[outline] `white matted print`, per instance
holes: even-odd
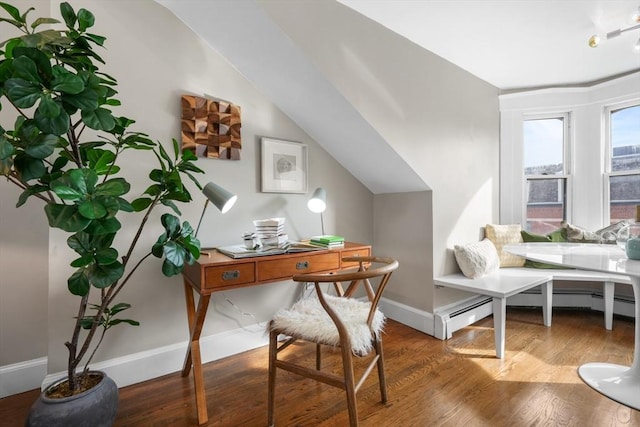
[[[262,137],[261,142],[261,163],[262,192],[291,193],[307,193],[307,170],[308,166],[307,153],[307,145],[302,143]]]

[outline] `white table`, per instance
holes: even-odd
[[[588,363],[580,366],[578,372],[583,381],[599,392],[616,401],[640,411],[640,304],[638,300],[640,296],[640,261],[629,260],[622,249],[615,245],[580,244],[572,243],[524,243],[504,246],[506,251],[536,261],[586,270],[617,273],[630,276],[635,299],[635,338],[633,360],[631,367],[608,363]]]

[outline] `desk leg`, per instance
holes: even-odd
[[[195,309],[195,303],[192,288],[185,281],[185,295],[190,333],[190,343],[186,353],[182,372],[182,376],[188,376],[191,368],[193,366],[194,387],[195,387],[198,422],[199,425],[205,424],[208,420],[207,405],[204,385],[200,347],[199,340],[206,315],[210,299],[210,295],[201,295],[199,299],[197,311]]]
[[[493,312],[494,330],[496,354],[497,358],[501,359],[504,357],[505,347],[506,311],[506,298],[493,297]]]

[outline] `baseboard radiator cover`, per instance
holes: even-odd
[[[441,308],[434,313],[434,337],[443,340],[451,338],[453,333],[488,316],[493,314],[492,297],[478,296]],[[554,289],[552,307],[565,308],[584,308],[604,312],[605,307],[603,293],[592,289],[561,288]],[[517,294],[507,298],[507,306],[536,307],[541,307],[541,291],[538,287]],[[633,297],[625,295],[615,295],[613,313],[619,315],[633,318],[635,316],[634,301]]]
[[[434,313],[434,337],[443,340],[451,338],[454,332],[476,322],[485,317],[492,315],[493,311],[492,304],[492,297],[484,296],[477,296],[441,308]]]
[[[592,289],[572,288],[554,288],[553,293],[553,307],[574,308],[587,308],[593,310],[604,312],[605,308],[603,293],[600,291]],[[539,288],[533,288],[507,298],[507,305],[512,306],[535,307],[541,306],[540,301],[541,293]],[[635,317],[634,300],[633,296],[616,294],[614,297],[614,306],[613,313],[631,318]]]

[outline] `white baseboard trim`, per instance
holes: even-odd
[[[0,366],[0,399],[12,395],[35,389],[41,386],[42,378],[46,375],[47,369],[47,356],[35,359],[4,366]]]
[[[395,301],[381,297],[379,304],[380,310],[389,318],[429,335],[433,335],[434,331],[434,317],[432,313],[417,309]]]
[[[452,333],[479,320],[492,314],[491,297],[477,296],[438,309],[434,314],[405,305],[386,298],[381,298],[380,307],[387,317],[427,334],[443,340],[451,337]],[[123,387],[169,374],[181,370],[188,341],[178,343],[93,364],[92,369],[105,371],[116,383],[119,387]],[[263,346],[268,345],[268,337],[265,332],[265,324],[261,323],[201,338],[200,340],[203,363],[209,362]],[[0,398],[45,386],[64,376],[64,371],[47,375],[47,357],[32,360],[0,367]],[[569,291],[554,290],[553,307],[585,307],[601,311],[605,311],[602,296],[592,291],[578,292],[573,289]],[[540,306],[540,295],[533,292],[522,292],[508,299],[508,305],[533,306]],[[630,317],[634,316],[634,302],[628,298],[616,296],[614,303],[614,313]]]
[[[90,368],[104,371],[114,380],[119,387],[123,387],[169,374],[181,370],[188,343],[186,341],[93,364]],[[255,324],[247,327],[200,338],[202,361],[206,363],[269,344],[268,337],[265,333],[265,324]],[[39,388],[43,388],[66,375],[65,371],[47,375],[47,357],[41,358],[0,367],[0,398]]]

